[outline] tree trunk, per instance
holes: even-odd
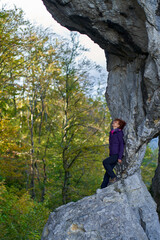
[[[69,180],[70,174],[68,166],[68,157],[66,157],[66,153],[68,148],[67,143],[68,145],[68,133],[66,129],[67,129],[68,123],[68,116],[69,98],[68,90],[69,86],[68,83],[69,79],[68,72],[68,66],[66,72],[65,86],[65,90],[64,107],[64,112],[63,129],[64,129],[62,139],[62,145],[63,151],[62,156],[64,172],[64,177],[62,191],[62,200],[63,204],[65,204],[70,200],[69,197]]]
[[[33,114],[31,111],[31,124],[30,131],[31,147],[31,175],[30,173],[31,180],[30,184],[31,192],[31,196],[33,200],[35,197],[35,167],[34,152],[34,147],[33,132]]]
[[[64,180],[62,192],[62,200],[63,204],[65,204],[69,202],[70,200],[69,191],[69,187],[70,183],[69,180],[71,176],[70,177],[70,172],[66,169],[65,168],[64,179]]]

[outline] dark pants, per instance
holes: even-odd
[[[106,171],[105,175],[104,176],[103,181],[101,185],[101,189],[102,188],[108,187],[107,186],[109,182],[109,177],[113,178],[117,176],[115,174],[113,170],[113,169],[117,163],[118,161],[118,154],[114,154],[110,156],[103,160],[103,165]]]

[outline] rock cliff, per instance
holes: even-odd
[[[160,239],[160,235],[159,231],[160,227],[157,218],[156,208],[150,195],[142,182],[139,169],[145,153],[147,143],[153,138],[160,134],[160,2],[156,0],[83,0],[43,0],[48,10],[59,23],[71,30],[75,30],[88,35],[94,42],[98,43],[100,47],[104,49],[107,61],[108,78],[105,97],[113,119],[118,117],[123,119],[128,123],[124,129],[125,153],[122,166],[117,166],[117,173],[121,179],[118,183],[90,197],[83,199],[76,203],[71,203],[62,207],[50,216],[48,227],[44,233],[42,239],[122,239]],[[57,235],[58,231],[64,234],[71,231],[71,235]],[[49,236],[55,237],[44,237],[48,230]],[[120,192],[113,190],[117,186]],[[88,208],[90,215],[85,214]],[[129,238],[124,237],[126,232]],[[129,185],[135,190],[130,190]],[[72,228],[78,228],[72,232]],[[100,227],[99,231],[96,229]],[[64,233],[60,230],[63,229]]]

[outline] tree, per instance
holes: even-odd
[[[158,148],[156,150],[156,157],[154,159],[155,164],[156,162],[155,167],[156,167],[154,176],[152,175],[153,176],[152,181],[150,187],[150,191],[154,199],[157,204],[157,211],[159,215],[159,219],[160,217],[160,188],[159,184],[160,180],[160,173],[159,175],[160,171],[160,134],[158,137]],[[155,160],[158,159],[158,161]]]
[[[1,94],[0,103],[1,110],[0,114],[2,119],[6,114],[16,115],[17,110],[16,101],[16,96],[20,89],[20,85],[18,82],[23,73],[23,66],[24,62],[23,51],[25,31],[24,26],[28,26],[28,22],[24,20],[23,11],[14,7],[14,9],[8,10],[2,8],[0,15],[0,53],[1,57],[0,64],[0,90]]]
[[[155,169],[157,165],[157,159],[158,149],[152,150],[149,146],[148,144],[147,146],[146,152],[141,166],[141,168],[142,178],[148,188],[149,189],[150,189],[151,181],[151,180],[154,175]]]
[[[17,74],[13,75],[14,88],[8,87],[8,92],[14,99],[13,104],[4,109],[3,113],[8,119],[13,118],[16,130],[17,138],[19,149],[22,149],[21,159],[24,163],[24,179],[25,188],[30,191],[31,197],[38,201],[52,201],[51,195],[55,191],[54,207],[73,199],[77,199],[81,196],[92,193],[96,187],[99,183],[103,168],[101,163],[108,141],[104,134],[107,133],[108,126],[107,124],[110,120],[110,115],[105,103],[99,93],[99,98],[92,97],[95,90],[95,82],[97,77],[90,74],[91,68],[100,73],[100,67],[86,59],[83,54],[87,49],[79,45],[78,34],[72,33],[69,40],[57,38],[50,30],[34,27],[29,23],[24,22],[24,26],[15,28],[15,36],[18,36],[15,46],[16,51],[15,55],[19,60],[19,67],[15,64],[17,67]],[[85,190],[83,187],[87,181],[90,191]],[[94,165],[92,173],[89,177],[90,168]],[[8,71],[12,71],[10,64],[8,66]],[[11,13],[9,19],[11,26]],[[59,194],[62,190],[62,196]],[[5,104],[3,99],[2,104]],[[97,171],[96,166],[99,166]],[[20,22],[23,22],[21,18]]]
[[[100,73],[100,67],[86,59],[83,54],[87,50],[79,44],[78,35],[72,32],[70,40],[59,38],[48,29],[37,28],[28,22],[24,21],[22,11],[15,8],[11,10],[2,10],[0,15],[1,19],[1,55],[2,63],[0,77],[2,81],[0,86],[1,96],[0,102],[1,108],[0,131],[1,135],[0,148],[1,157],[0,166],[0,179],[2,194],[0,198],[0,221],[4,224],[0,225],[1,235],[5,234],[5,239],[16,239],[16,233],[23,239],[39,239],[41,224],[37,224],[34,232],[30,229],[35,222],[36,214],[39,218],[41,210],[45,219],[45,210],[48,214],[48,208],[53,209],[71,200],[75,201],[84,196],[92,194],[100,183],[103,173],[102,159],[108,152],[107,146],[108,142],[108,123],[111,119],[107,106],[100,92],[100,85],[98,91],[99,95],[94,97],[96,76],[90,75],[90,70],[94,69]]]
[[[76,186],[82,178],[82,176],[86,174],[86,163],[81,159],[85,158],[87,160],[93,156],[92,152],[87,150],[91,149],[93,150],[96,145],[100,146],[105,144],[106,140],[99,144],[99,137],[101,138],[104,133],[102,130],[102,126],[104,123],[104,112],[107,105],[102,104],[97,100],[94,101],[89,95],[89,91],[91,92],[94,86],[93,77],[90,76],[89,72],[92,68],[99,69],[99,67],[84,58],[78,59],[86,49],[82,47],[77,39],[78,35],[74,33],[71,33],[71,40],[63,42],[63,44],[60,44],[58,54],[59,58],[58,58],[62,74],[56,78],[55,93],[59,101],[60,108],[56,115],[61,115],[61,121],[58,122],[59,126],[62,130],[61,135],[60,150],[62,153],[62,158],[64,173],[64,178],[62,190],[62,195],[63,203],[66,203],[71,200],[71,193],[76,191]],[[77,171],[76,177],[76,181],[72,179],[75,171]],[[78,167],[75,167],[77,163]]]

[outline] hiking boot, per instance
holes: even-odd
[[[115,178],[111,178],[109,181],[109,184],[108,185],[112,184],[118,181],[118,178],[116,176]]]

